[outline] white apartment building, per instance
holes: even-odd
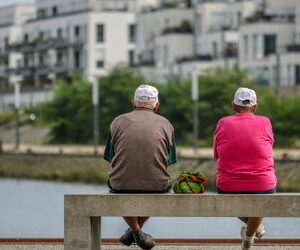
[[[14,70],[18,68],[20,63],[22,59],[22,54],[18,52],[14,51],[14,52],[9,51],[9,45],[19,41],[22,35],[22,26],[26,21],[35,16],[35,6],[31,5],[19,4],[21,5],[4,7],[0,8],[0,85],[9,81],[13,82],[21,79],[15,74],[10,74],[9,70]]]
[[[179,77],[189,78],[192,72],[202,73],[209,68],[218,67],[230,68],[236,65],[249,71],[251,77],[260,84],[271,86],[294,87],[300,84],[300,1],[293,0],[193,0],[191,10],[181,15],[177,14],[177,20],[190,20],[192,29],[189,35],[185,37],[186,43],[181,42],[176,31],[173,40],[165,42],[162,49],[159,42],[165,39],[164,34],[155,33],[147,27],[155,27],[159,31],[160,23],[164,23],[166,29],[173,27],[167,21],[163,21],[170,11],[170,8],[159,8],[149,13],[140,13],[138,18],[139,28],[144,31],[138,34],[137,52],[140,64],[140,73],[145,76],[154,80],[163,81],[173,75]],[[182,7],[185,3],[187,7],[190,1],[179,1],[181,5],[173,5],[173,13],[183,12]],[[151,55],[156,55],[152,63],[144,64],[147,53]],[[168,61],[158,60],[165,57],[167,52]],[[148,37],[143,33],[148,32]]]
[[[136,22],[136,13],[142,9],[146,5],[155,5],[157,0],[63,0],[37,0],[35,5],[36,13],[32,13],[30,19],[20,25],[20,31],[15,39],[8,41],[8,52],[10,55],[15,54],[19,55],[17,68],[10,65],[5,65],[8,73],[8,82],[11,82],[11,76],[17,76],[19,81],[24,85],[32,85],[33,81],[37,85],[42,85],[53,82],[54,79],[62,77],[67,78],[77,71],[83,72],[84,76],[91,81],[95,81],[100,76],[107,72],[114,66],[119,63],[124,63],[130,66],[135,63],[135,55],[137,27]],[[3,39],[0,35],[0,44]],[[0,9],[0,13],[3,13],[3,9]],[[3,32],[0,26],[0,34]]]

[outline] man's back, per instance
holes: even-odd
[[[110,125],[111,143],[113,147],[114,155],[112,158],[112,170],[109,175],[110,184],[114,190],[159,191],[165,190],[170,184],[170,176],[167,170],[168,161],[170,154],[170,150],[173,146],[173,127],[168,120],[161,116],[156,114],[150,109],[139,108],[129,113],[124,114],[118,117]]]

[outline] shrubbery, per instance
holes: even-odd
[[[237,68],[230,70],[218,68],[209,71],[199,79],[199,119],[200,145],[211,146],[213,133],[216,123],[221,117],[232,114],[230,103],[237,87],[242,86],[251,87],[257,91],[259,104],[258,114],[267,115],[272,120],[277,146],[295,146],[300,135],[300,118],[297,114],[300,104],[300,95],[277,97],[270,88],[259,87],[249,80],[247,72]],[[43,105],[39,108],[43,123],[51,127],[51,142],[58,143],[91,143],[93,139],[93,115],[91,97],[91,84],[78,75],[71,84],[62,83],[56,88],[53,101]],[[135,88],[144,81],[130,69],[119,66],[111,71],[109,75],[100,78],[99,117],[101,143],[104,144],[109,124],[115,117],[132,109],[131,101]],[[193,103],[191,96],[190,81],[170,80],[168,84],[153,84],[159,89],[161,106],[159,113],[168,118],[175,127],[177,140],[179,144],[191,145],[192,139]]]

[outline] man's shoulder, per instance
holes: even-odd
[[[165,117],[159,114],[155,113],[154,114],[156,119],[162,122],[163,123],[164,123],[172,127],[173,129],[173,126],[169,120]]]

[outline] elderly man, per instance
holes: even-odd
[[[134,111],[121,115],[114,119],[110,125],[108,138],[104,154],[104,159],[111,162],[112,169],[109,175],[108,185],[111,192],[124,193],[164,193],[169,191],[171,187],[171,177],[167,170],[167,166],[177,161],[175,144],[174,129],[170,122],[165,118],[157,114],[159,108],[158,91],[155,87],[148,85],[141,85],[136,89],[132,103],[133,103]],[[155,243],[152,237],[141,230],[144,223],[150,217],[123,217],[129,227],[119,240],[124,244],[128,246],[135,242],[141,249],[150,249],[154,247]]]
[[[238,88],[235,94],[232,104],[232,109],[237,114],[223,118],[218,123],[214,135],[214,156],[217,162],[217,191],[220,193],[267,194],[276,192],[277,179],[275,175],[274,164],[272,153],[272,148],[274,140],[271,123],[267,117],[254,115],[258,105],[255,91],[247,88]],[[253,217],[245,218],[240,218],[245,223],[242,227],[241,231],[242,243],[242,249],[250,249],[254,242],[254,237],[261,238],[265,233],[261,218]]]

